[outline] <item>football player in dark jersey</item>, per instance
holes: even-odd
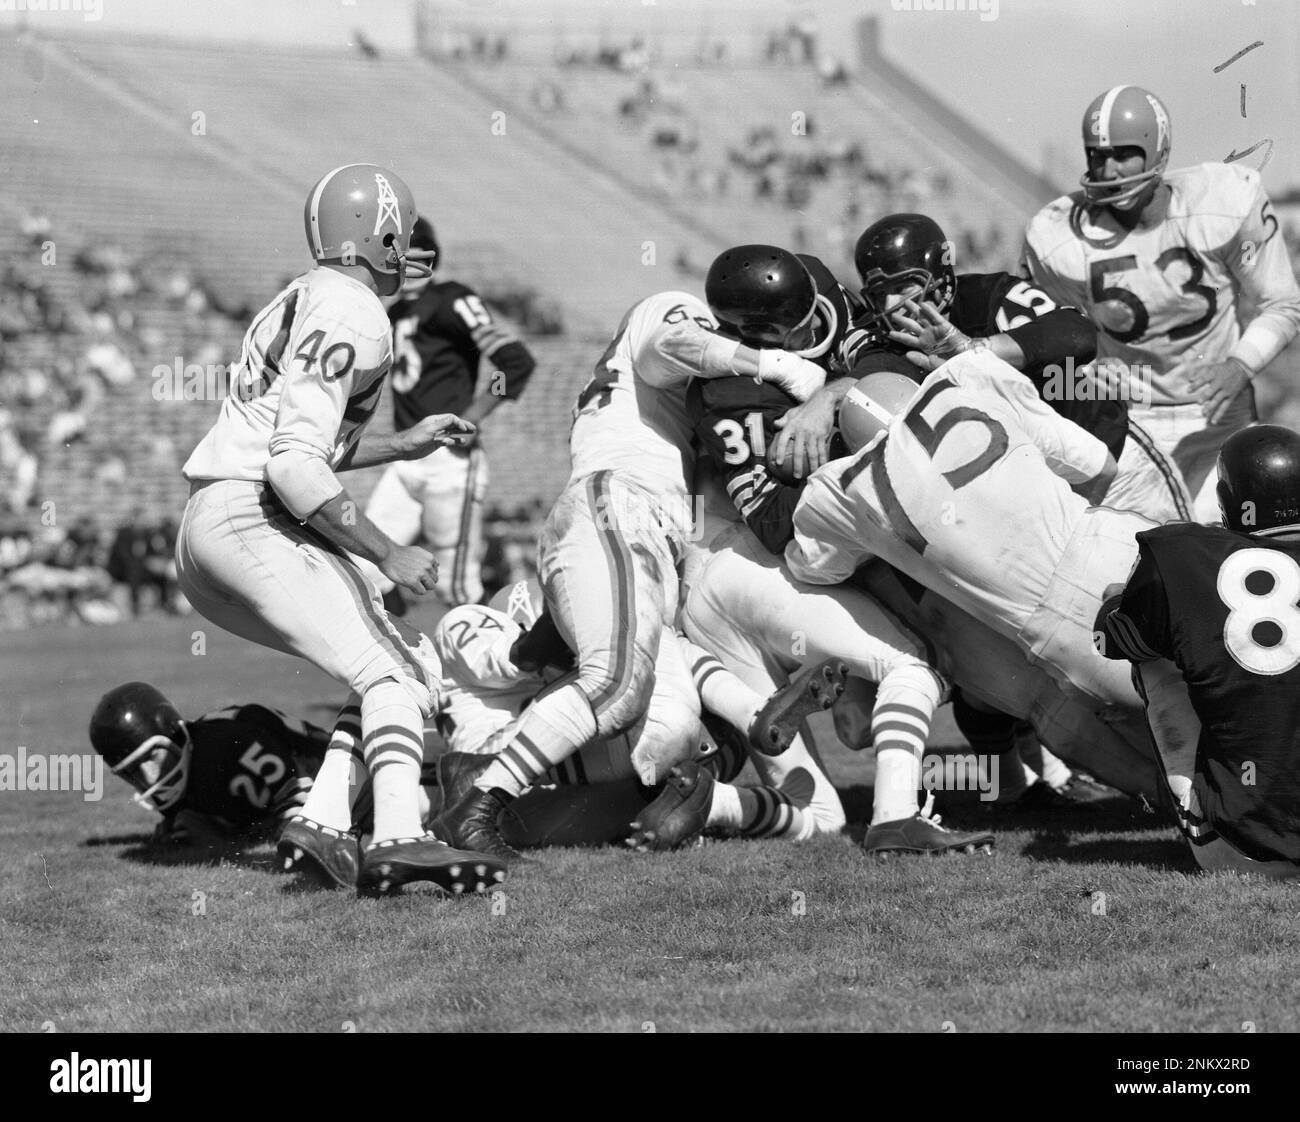
[[[1289,878],[1300,877],[1300,434],[1278,425],[1255,425],[1236,432],[1223,443],[1217,462],[1217,488],[1223,527],[1187,523],[1161,526],[1138,534],[1139,557],[1126,585],[1104,603],[1097,620],[1098,645],[1105,657],[1133,662],[1144,688],[1150,723],[1183,833],[1201,867]]]
[[[478,426],[504,401],[519,398],[535,368],[535,359],[523,342],[497,323],[479,295],[459,281],[427,278],[408,280],[389,310],[394,356],[391,380],[396,430],[403,431],[429,415],[451,412]],[[440,448],[423,459],[390,463],[368,502],[365,515],[398,544],[411,545],[421,538],[438,560],[447,606],[479,602],[484,594],[479,574],[482,551],[482,508],[487,491],[488,471],[483,446],[476,440],[468,446]],[[419,217],[412,232],[410,257],[436,270],[441,252],[430,222]],[[400,593],[374,569],[367,570],[396,614],[406,610]],[[492,371],[482,391],[478,392],[480,362],[490,362]]]
[[[775,384],[743,378],[694,380],[687,397],[700,447],[721,474],[733,503],[755,536],[769,551],[780,553],[792,535],[792,516],[806,475],[827,460],[847,453],[834,432],[826,439],[806,439],[803,429],[786,431],[786,417],[796,411],[797,401]],[[743,246],[722,253],[710,270],[705,297],[719,323],[719,332],[754,348],[776,348],[790,351],[823,367],[829,375],[844,373],[838,359],[857,307],[853,297],[817,257],[784,253],[777,262],[752,271],[742,264],[756,247]]]
[[[92,744],[114,772],[136,788],[135,802],[164,816],[156,835],[158,840],[207,844],[237,836],[275,831],[302,807],[329,740],[329,733],[259,704],[232,706],[186,721],[162,693],[144,682],[129,682],[102,696],[91,718],[89,733]]]

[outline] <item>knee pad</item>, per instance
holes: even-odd
[[[607,738],[628,730],[645,716],[650,704],[654,686],[653,661],[636,659],[624,686],[616,692],[611,692],[615,683],[609,667],[580,667],[577,684],[589,701],[596,719],[598,737]]]
[[[397,684],[408,694],[419,708],[423,717],[428,718],[433,715],[438,695],[436,687],[427,685],[408,675],[397,675],[389,673],[380,678],[368,683],[359,691],[363,696],[366,692],[385,681]]]

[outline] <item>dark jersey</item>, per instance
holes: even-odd
[[[400,431],[435,413],[461,414],[474,397],[481,357],[492,363],[501,380],[488,391],[512,400],[520,396],[535,367],[535,360],[523,343],[495,322],[485,304],[473,290],[456,281],[430,283],[416,298],[395,303],[388,312],[393,329],[393,364],[390,382],[393,391],[395,427]]]
[[[1255,860],[1300,859],[1300,541],[1250,537],[1221,528],[1195,524],[1170,524],[1137,534],[1140,556],[1117,606],[1102,612],[1106,656],[1140,662],[1161,658],[1172,660],[1181,671],[1201,726],[1193,786],[1208,823],[1238,850]]]
[[[699,446],[722,473],[730,498],[751,530],[769,551],[780,552],[793,535],[792,518],[803,483],[788,484],[775,477],[767,466],[767,451],[779,432],[774,422],[799,403],[778,387],[747,378],[694,379],[688,391],[687,402]],[[818,293],[815,337],[818,341],[809,359],[826,369],[830,378],[846,373],[840,355],[856,309],[853,298],[817,257],[799,255],[816,283]]]
[[[1029,282],[1006,272],[958,275],[954,303],[947,318],[970,338],[984,338],[1005,333],[1018,343],[1027,358],[1022,372],[1033,382],[1041,398],[1058,413],[1103,441],[1117,461],[1127,434],[1128,408],[1123,398],[1101,394],[1095,381],[1075,371],[1089,363],[1096,355],[1096,328],[1076,309],[1059,307],[1048,295]],[[875,329],[858,325],[846,343],[846,361],[856,379],[880,370],[898,370],[898,359],[907,350]],[[924,376],[916,370],[917,381]]]
[[[230,832],[240,832],[288,818],[302,808],[329,741],[328,732],[256,703],[216,710],[186,723],[193,745],[185,792],[178,804],[169,809],[169,818],[183,809],[205,815]]]

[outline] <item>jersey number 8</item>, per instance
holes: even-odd
[[[1224,645],[1235,661],[1250,673],[1265,676],[1281,675],[1300,665],[1300,566],[1290,556],[1271,550],[1251,548],[1234,552],[1221,566],[1217,580],[1217,593],[1230,611],[1224,625]],[[1257,573],[1272,578],[1266,591],[1255,591],[1246,584]],[[1260,641],[1259,627],[1271,623],[1270,631],[1281,632],[1277,640],[1267,643]]]

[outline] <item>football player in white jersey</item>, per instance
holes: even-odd
[[[349,809],[350,752],[330,749],[302,813],[285,825],[279,850],[284,862],[325,883],[354,884],[365,894],[388,892],[411,880],[431,880],[453,891],[484,890],[504,875],[501,863],[479,854],[458,853],[424,832],[418,804],[424,717],[434,709],[434,686],[417,654],[389,621],[376,594],[346,554],[373,561],[392,581],[417,593],[432,589],[438,571],[428,551],[394,544],[360,514],[335,472],[421,454],[466,439],[474,427],[451,415],[435,415],[403,433],[358,443],[380,395],[392,356],[388,322],[380,297],[399,290],[416,206],[405,182],[375,164],[336,167],[314,185],[303,218],[316,267],[293,280],[253,319],[218,419],[183,466],[192,487],[176,548],[180,587],[201,615],[242,638],[306,659],[352,690],[360,705],[365,760],[374,784],[373,843],[358,858]]]
[[[1088,162],[1081,189],[1047,204],[1028,224],[1024,251],[1026,272],[1053,300],[1083,309],[1099,328],[1098,366],[1109,363],[1130,379],[1132,415],[1177,462],[1195,499],[1194,512],[1199,521],[1218,519],[1212,468],[1222,440],[1254,418],[1251,381],[1300,331],[1300,292],[1278,224],[1257,172],[1239,164],[1207,163],[1166,173],[1171,141],[1169,115],[1157,97],[1136,86],[1117,86],[1096,97],[1083,116],[1083,139]],[[1236,305],[1243,297],[1257,309],[1248,323],[1240,322]]]
[[[644,721],[652,694],[661,695],[661,722],[638,737],[632,763],[646,786],[663,783],[694,747],[699,719],[699,699],[670,628],[678,607],[677,567],[690,526],[688,483],[693,471],[692,426],[685,403],[689,379],[745,375],[781,383],[802,400],[825,379],[822,369],[784,349],[754,350],[714,333],[715,321],[699,298],[683,292],[664,292],[641,301],[626,314],[578,400],[570,439],[572,470],[569,483],[550,512],[539,541],[539,575],[558,629],[576,656],[576,675],[529,706],[509,742],[459,803],[448,807],[439,823],[443,837],[456,846],[511,856],[495,825],[503,807],[546,772],[593,739],[604,739]],[[797,329],[800,337],[811,334],[810,321]]]
[[[863,426],[849,446],[871,438],[856,454],[824,466],[811,477],[795,511],[795,536],[785,555],[794,578],[819,585],[846,581],[865,562],[876,556],[1019,646],[1024,655],[1122,719],[1141,720],[1141,703],[1127,674],[1118,672],[1093,648],[1092,625],[1105,588],[1130,570],[1136,551],[1135,534],[1155,524],[1137,514],[1089,506],[1109,485],[1117,466],[1103,443],[1048,408],[1025,379],[988,350],[963,352],[929,375],[919,387],[901,374],[871,374],[846,397],[862,407],[854,414]],[[1116,738],[1107,738],[1073,761],[1122,791],[1156,792],[1155,762]]]

